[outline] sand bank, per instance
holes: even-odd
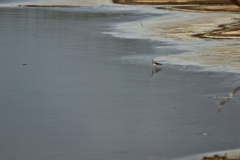
[[[206,160],[239,160],[240,158],[240,150],[238,149],[236,150],[231,150],[216,152],[210,153],[199,155],[197,159]]]
[[[216,29],[215,30],[197,34],[193,35],[194,36],[202,38],[206,38],[223,39],[231,39],[240,38],[240,22],[239,24],[240,18],[232,17],[233,20],[237,20],[236,21],[228,24],[222,24],[216,25]],[[200,6],[181,6],[163,7],[157,7],[160,9],[165,9],[183,11],[188,11],[207,12],[221,12],[238,13],[240,12],[240,8],[238,6],[234,5],[202,5]]]
[[[113,0],[114,3],[127,4],[146,4],[150,5],[159,4],[159,5],[164,4],[171,5],[176,4],[174,5],[189,4],[199,5],[201,6],[185,6],[157,7],[160,9],[178,10],[181,11],[199,11],[204,12],[208,11],[215,12],[232,12],[236,13],[240,12],[240,8],[236,5],[234,5],[228,0],[177,0],[173,1],[167,0]],[[238,22],[236,23],[225,25],[219,25],[217,29],[213,31],[194,35],[203,38],[239,38],[240,36],[240,25]],[[202,5],[203,4],[209,4],[207,5]]]
[[[158,4],[159,5],[166,4],[170,5],[175,4],[227,4],[232,3],[228,0],[172,0],[174,1],[170,0],[113,0],[114,3],[127,4],[143,4],[154,5]]]

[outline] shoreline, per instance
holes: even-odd
[[[179,0],[183,2],[177,2],[177,3],[166,0],[161,2],[157,2],[151,3],[151,1],[138,1],[128,0],[130,1],[113,0],[114,3],[123,4],[131,4],[129,5],[136,4],[143,4],[153,5],[160,4],[169,5],[176,4],[181,5],[179,6],[166,6],[156,7],[157,9],[161,9],[177,11],[190,12],[212,12],[216,13],[218,12],[222,13],[225,12],[234,13],[238,13],[240,12],[240,8],[236,5],[230,4],[224,5],[222,4],[226,4],[226,1],[222,1],[216,5],[217,1],[209,1],[209,3],[202,3],[207,1],[203,0],[201,2],[195,3],[192,2],[188,0]],[[240,37],[240,18],[234,18],[238,22],[234,22],[226,24],[220,24],[216,25],[216,29],[215,29],[201,33],[194,34],[191,36],[200,38],[217,39],[239,39]],[[24,5],[18,5],[18,7],[61,7],[65,8],[72,7],[80,7],[80,5],[72,5],[52,4],[28,4]],[[181,6],[183,4],[192,4],[185,6]],[[209,4],[207,5],[201,5],[203,4]]]
[[[205,31],[202,33],[192,34],[191,37],[195,37],[203,39],[239,39],[240,37],[240,18],[235,18],[231,18],[237,22],[232,22],[225,24],[224,23],[220,24],[216,24],[215,29],[209,30],[211,31]],[[167,6],[161,7],[155,7],[158,9],[164,9],[176,11],[191,12],[215,12],[213,13],[220,12],[238,13],[240,12],[240,8],[238,6],[234,5],[205,5],[195,6],[191,5],[193,6],[171,6],[165,7]],[[240,154],[240,150],[238,149],[232,150],[220,151],[218,152],[201,154],[197,159],[206,160],[239,160]],[[240,58],[238,56],[235,60],[239,62],[240,62]],[[186,26],[185,30],[187,34],[187,32],[188,28]],[[172,5],[172,3],[171,3],[167,3],[165,4]],[[196,157],[192,157],[191,159],[196,159]],[[177,3],[180,5],[183,3]],[[132,4],[134,3],[130,3],[128,4]],[[236,45],[235,47],[232,48],[236,48]]]
[[[181,160],[239,160],[240,154],[240,149],[232,149],[228,150],[220,151],[205,153],[193,156],[185,157],[179,159]]]
[[[183,54],[164,56],[159,56],[156,60],[179,65],[192,65],[207,68],[207,70],[239,73],[240,55],[238,51],[239,45],[237,41],[240,37],[240,19],[239,15],[240,7],[233,5],[199,5],[195,4],[195,5],[178,6],[174,5],[168,6],[156,6],[155,8],[168,11],[179,12],[180,14],[174,17],[163,17],[152,20],[152,22],[146,21],[141,21],[144,26],[145,27],[138,31],[141,37],[152,39],[164,38],[169,39],[173,39],[177,44],[186,43],[190,44],[189,47],[191,51]],[[125,25],[125,31],[130,30],[134,30],[136,28]],[[211,44],[207,42],[211,40]],[[178,17],[185,17],[183,19]]]
[[[165,9],[179,11],[184,11],[184,12],[188,11],[193,12],[193,11],[198,12],[222,12],[239,13],[240,11],[240,7],[226,0],[200,0],[196,2],[197,1],[191,0],[175,0],[177,1],[173,2],[170,0],[158,0],[160,1],[152,0],[113,0],[113,3],[121,4],[140,5],[174,5],[172,6],[155,7],[158,9]],[[226,24],[228,25],[222,24],[218,25],[216,29],[211,31],[206,32],[193,35],[191,36],[202,38],[223,39],[236,39],[240,38],[240,23],[238,22],[236,23]],[[173,6],[175,5],[181,5],[179,6]],[[183,5],[185,6],[180,6]]]

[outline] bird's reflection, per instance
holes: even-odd
[[[152,69],[152,78],[153,76],[153,75],[162,70],[160,69],[155,67],[155,68]]]
[[[236,87],[233,91],[234,92],[231,92],[227,98],[221,102],[220,101],[219,106],[217,110],[216,109],[216,113],[219,113],[221,110],[224,104],[228,102],[236,93],[237,92],[240,90],[240,86]]]

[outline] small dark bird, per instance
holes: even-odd
[[[159,65],[163,65],[159,63],[154,61],[155,60],[151,59],[152,63],[152,65],[156,66],[155,67]]]
[[[141,21],[141,27],[144,27],[142,23]]]

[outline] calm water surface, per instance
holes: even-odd
[[[197,72],[192,66],[176,66],[165,64],[157,70],[152,67],[148,58],[144,62],[130,61],[122,57],[144,55],[151,57],[157,55],[154,47],[159,46],[166,47],[169,53],[180,52],[173,44],[157,41],[117,38],[101,33],[113,31],[110,24],[131,21],[152,16],[151,14],[140,14],[130,10],[126,12],[101,9],[95,12],[92,7],[81,7],[79,8],[53,9],[39,8],[0,8],[0,105],[0,159],[45,160],[79,160],[98,159],[111,160],[122,159],[135,160],[158,159],[172,159],[206,152],[239,148],[240,144],[239,138],[240,132],[239,125],[240,119],[239,114],[240,108],[239,93],[224,106],[224,110],[219,114],[214,113],[219,104],[235,87],[239,86],[239,75],[231,73],[203,72]]]

